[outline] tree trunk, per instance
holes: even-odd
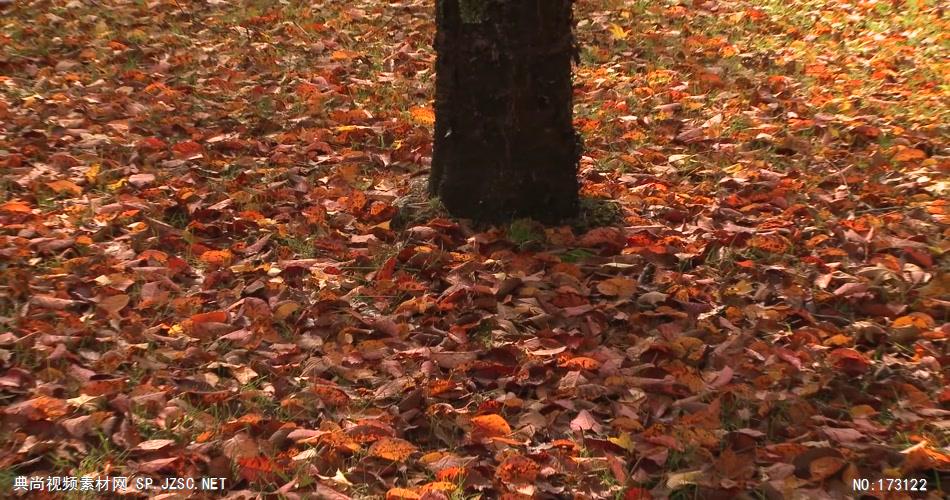
[[[573,129],[571,64],[577,53],[573,35],[572,0],[437,0],[435,139],[429,190],[453,215],[485,221],[498,221],[527,216],[550,223],[576,214],[578,205],[577,167],[580,154],[580,138]]]

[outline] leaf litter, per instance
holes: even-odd
[[[580,1],[576,4],[582,63],[576,69],[576,124],[587,144],[579,173],[584,197],[614,201],[622,221],[612,227],[542,227],[527,223],[482,230],[431,210],[404,229],[390,223],[401,214],[400,201],[422,181],[431,152],[433,19],[429,2],[153,2],[20,2],[5,5],[0,28],[0,392],[4,399],[0,431],[9,445],[0,463],[15,475],[225,477],[232,497],[274,490],[288,498],[449,498],[541,498],[790,497],[846,497],[855,478],[924,478],[934,499],[950,478],[947,324],[948,172],[945,11],[931,2]]]

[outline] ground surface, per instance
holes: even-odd
[[[578,1],[582,63],[577,70],[576,122],[587,143],[581,174],[585,196],[616,200],[624,222],[591,230],[595,212],[573,227],[542,228],[524,221],[481,233],[446,218],[416,220],[404,232],[390,229],[394,200],[424,178],[430,147],[432,6],[423,1],[71,1],[8,3],[0,22],[0,458],[4,491],[20,476],[224,476],[231,491],[282,492],[286,497],[497,498],[663,498],[813,498],[854,496],[852,479],[925,479],[930,498],[941,497],[950,473],[947,326],[948,19],[931,1],[845,2],[806,0],[743,2]]]

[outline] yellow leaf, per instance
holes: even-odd
[[[616,24],[611,23],[609,27],[609,31],[611,36],[614,40],[622,40],[627,38],[629,31],[624,30],[623,28]]]
[[[624,432],[620,434],[620,436],[615,438],[611,437],[607,439],[612,443],[628,451],[632,452],[634,449],[634,444],[631,438],[630,433]]]
[[[113,183],[111,183],[106,186],[108,190],[112,191],[116,191],[122,188],[126,183],[126,179],[119,179],[119,180]]]

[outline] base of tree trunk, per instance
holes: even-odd
[[[573,35],[572,0],[437,0],[436,122],[432,172],[429,185],[429,194],[439,197],[446,208],[455,216],[495,222],[524,216],[551,223],[576,215],[578,208],[577,166],[580,154],[580,140],[573,128],[571,65],[576,53]]]

